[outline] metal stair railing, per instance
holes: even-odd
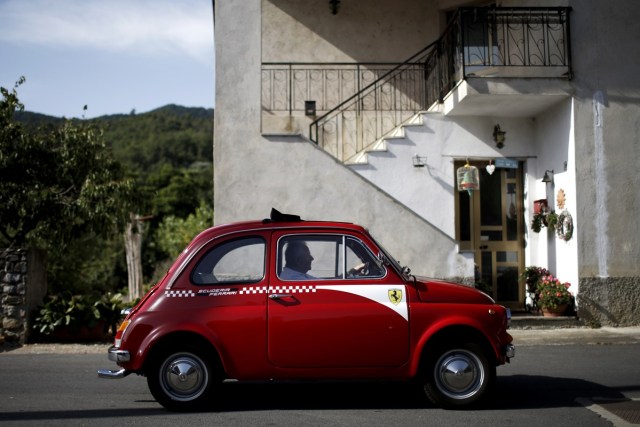
[[[440,38],[312,122],[309,129],[310,139],[339,160],[348,163],[361,153],[372,148],[382,139],[420,111],[425,111],[438,102],[460,82],[468,77],[485,78],[489,77],[518,78],[529,77],[572,78],[568,13],[572,9],[568,7],[544,8],[531,8],[523,7],[503,8],[489,7],[485,8],[462,8],[457,11]]]
[[[375,144],[378,140],[425,108],[427,101],[429,78],[425,78],[430,57],[434,55],[438,42],[434,42],[404,62],[386,73],[379,78],[320,117],[310,124],[310,139],[339,160],[347,163],[360,153]]]

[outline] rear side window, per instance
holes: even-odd
[[[209,285],[224,284],[236,282],[259,282],[265,275],[265,252],[266,244],[263,238],[257,237],[248,237],[221,243],[206,253],[193,270],[191,274],[191,281],[197,285]]]

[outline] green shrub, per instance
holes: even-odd
[[[69,291],[49,296],[39,311],[39,316],[35,318],[33,328],[39,333],[49,337],[61,329],[66,329],[73,334],[79,333],[82,327],[93,328],[102,320],[106,329],[114,330],[121,317],[121,311],[124,306],[121,295],[108,292],[100,295],[72,295]]]

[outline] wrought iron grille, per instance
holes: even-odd
[[[536,77],[536,70],[540,77],[564,77],[571,78],[571,54],[569,40],[569,24],[568,15],[571,8],[463,8],[458,11],[457,22],[460,28],[462,52],[462,65],[465,69],[464,75],[469,76],[474,71],[483,71],[481,67],[497,67],[489,70],[491,76],[508,77]],[[535,67],[546,67],[545,72]]]

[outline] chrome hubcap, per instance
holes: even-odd
[[[484,381],[484,373],[481,362],[474,354],[463,350],[449,351],[441,357],[436,365],[435,379],[438,389],[450,398],[459,399],[463,399],[473,395],[479,390]]]
[[[174,358],[168,359],[162,372],[161,384],[166,393],[176,400],[191,400],[196,398],[201,395],[205,388],[208,380],[207,373],[204,363],[197,356],[190,354],[181,354]]]

